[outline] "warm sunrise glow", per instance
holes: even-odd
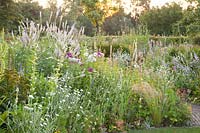
[[[174,2],[179,3],[184,5],[188,3],[183,0],[151,0],[151,7],[154,6],[161,6],[167,3]],[[126,6],[124,7],[128,10],[130,10],[131,6],[130,8],[131,0],[122,0],[123,6]],[[41,6],[46,7],[48,3],[48,0],[35,0],[38,1]],[[63,4],[63,0],[57,0],[58,5],[56,6],[61,6]]]
[[[183,7],[187,6],[187,2],[184,0],[151,0],[151,7],[156,6],[162,6],[167,3],[170,3],[175,2],[182,5]]]
[[[48,3],[48,0],[36,0],[34,1],[38,1],[41,6],[46,7],[47,7]],[[62,5],[63,4],[63,0],[57,0],[57,5],[58,7]]]

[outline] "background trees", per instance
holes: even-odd
[[[131,0],[130,11],[132,11],[128,14],[124,13],[123,4],[122,0],[64,0],[64,4],[60,7],[57,6],[57,0],[49,0],[48,4],[50,4],[45,8],[41,7],[38,3],[31,0],[16,0],[19,2],[15,2],[15,0],[0,0],[0,30],[5,29],[6,31],[17,30],[19,23],[27,18],[34,21],[38,23],[41,22],[40,17],[40,11],[42,14],[42,23],[45,24],[45,22],[49,20],[49,17],[52,11],[53,13],[52,20],[55,20],[57,13],[58,17],[62,17],[64,22],[66,19],[69,25],[77,22],[77,29],[84,25],[85,29],[85,34],[90,36],[94,35],[98,33],[104,33],[110,35],[119,35],[123,33],[130,33],[131,29],[141,29],[137,27],[145,27],[149,30],[150,34],[161,35],[188,35],[195,34],[200,32],[200,2],[197,0],[187,0],[191,2],[196,2],[196,6],[190,6],[186,9],[183,10],[180,5],[175,3],[169,4],[159,8],[158,7],[150,8],[150,0]]]
[[[183,15],[182,9],[179,4],[174,3],[170,5],[168,4],[160,8],[154,8],[147,11],[142,14],[140,18],[140,22],[145,25],[147,25],[147,27],[151,34],[158,34],[162,35],[162,34],[166,35],[170,35],[173,34],[173,25],[177,23],[181,19]]]
[[[118,10],[117,7],[116,7],[110,3],[110,4],[108,3],[113,1],[105,0],[100,0],[102,1],[96,0],[92,0],[94,1],[88,0],[82,0],[81,3],[82,6],[83,4],[83,11],[85,16],[87,16],[96,28],[96,33],[99,33],[100,29],[100,27],[102,24],[104,20],[107,16],[111,15]],[[118,2],[117,0],[116,3]]]
[[[180,32],[183,34],[187,35],[196,34],[200,32],[200,1],[198,0],[189,0],[187,1],[193,2],[197,3],[196,4],[195,8],[194,6],[190,6],[185,10],[183,14],[183,18],[176,24],[176,28],[179,28]]]
[[[20,13],[23,17],[23,19],[27,19],[32,20],[39,23],[40,17],[40,12],[44,12],[42,7],[40,6],[38,2],[26,2],[22,1],[18,3],[19,5]]]
[[[11,0],[1,0],[0,3],[0,32],[3,28],[5,31],[9,31],[17,29],[17,27],[19,23],[20,19],[21,21],[22,16],[19,12],[19,6]]]
[[[129,33],[131,29],[134,26],[132,22],[132,19],[130,15],[131,14],[127,15],[121,10],[120,10],[114,14],[113,15],[106,18],[103,24],[102,28],[105,33],[109,35],[122,35],[122,33]]]

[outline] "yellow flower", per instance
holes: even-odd
[[[60,130],[57,130],[53,133],[61,133]]]

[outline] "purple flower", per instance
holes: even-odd
[[[67,58],[72,58],[73,56],[71,52],[67,52],[66,55]]]
[[[88,68],[88,72],[92,72],[91,73],[93,72],[93,68],[89,67],[91,68]]]
[[[98,51],[99,52],[95,52],[94,55],[96,57],[103,57],[104,55],[102,52]]]
[[[99,52],[97,52],[97,56],[99,57],[103,57],[105,55],[103,53]]]
[[[173,66],[173,70],[176,71],[176,66]]]

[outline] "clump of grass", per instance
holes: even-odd
[[[158,90],[157,90],[149,84],[146,82],[143,82],[133,85],[132,89],[134,93],[136,93],[140,95],[144,98],[147,104],[150,111],[150,113],[152,116],[152,120],[155,125],[155,126],[159,126],[161,123],[163,118],[161,117],[163,117],[162,112],[162,103],[161,105],[162,97],[162,93]]]

